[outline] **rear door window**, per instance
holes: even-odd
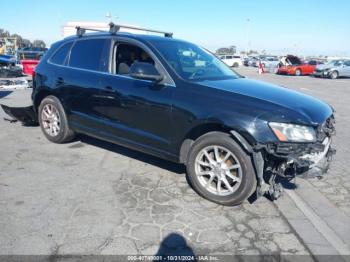
[[[107,72],[109,68],[109,55],[110,39],[104,39],[101,38],[97,39],[77,40],[71,51],[69,66],[77,68],[85,69],[89,70]]]
[[[74,42],[69,42],[60,47],[54,54],[51,58],[50,61],[55,64],[60,65],[64,65],[66,62],[67,57],[73,43]]]

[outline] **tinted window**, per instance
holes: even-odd
[[[232,59],[232,56],[226,56],[226,59]]]
[[[109,47],[109,41],[106,39],[91,39],[87,40],[83,40],[77,41],[76,42],[73,47],[71,52],[69,64],[70,66],[85,69],[99,71],[107,71],[108,69]]]
[[[346,61],[343,63],[347,66],[350,66],[350,61]]]
[[[57,52],[51,57],[50,61],[53,63],[60,65],[64,65],[68,54],[71,47],[73,43],[74,42],[70,42],[63,45],[63,46],[59,48]]]

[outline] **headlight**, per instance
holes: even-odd
[[[282,142],[312,142],[316,141],[316,133],[313,127],[297,125],[292,124],[280,123],[270,122],[269,125],[278,139]]]

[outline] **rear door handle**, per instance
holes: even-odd
[[[105,85],[104,90],[110,92],[114,92],[114,89],[110,86],[106,86]]]
[[[58,77],[56,81],[56,85],[63,85],[64,83],[64,79],[62,77]]]

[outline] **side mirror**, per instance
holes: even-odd
[[[130,68],[130,76],[137,79],[148,80],[159,82],[163,80],[163,77],[158,71],[155,67],[155,66],[149,63],[139,62],[135,62]]]

